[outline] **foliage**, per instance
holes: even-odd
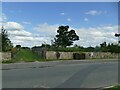
[[[13,56],[18,52],[17,47],[16,49],[15,47],[11,49],[12,56]]]
[[[21,49],[31,50],[30,49],[29,47],[21,47]]]
[[[78,47],[56,47],[58,48],[54,47],[52,47],[47,50],[52,51],[58,51],[71,52],[86,52],[91,50],[86,49],[88,48]]]
[[[56,38],[53,39],[55,40],[54,45],[57,47],[64,47],[69,46],[73,44],[73,41],[79,40],[79,36],[76,35],[75,30],[72,30],[68,31],[69,27],[70,26],[59,26],[57,31],[58,35],[57,33]]]
[[[115,44],[111,43],[110,45],[109,43],[107,47],[108,51],[109,52],[116,53],[120,53],[120,46],[117,44]]]
[[[6,61],[2,61],[2,63],[8,63],[6,64],[11,63],[15,63],[15,61],[11,60],[4,60]]]
[[[101,44],[99,45],[101,45],[100,50],[100,51],[105,52],[118,53],[120,53],[120,46],[118,44],[110,43],[106,44],[108,43],[104,42]]]
[[[102,89],[105,90],[120,90],[120,85],[118,85],[108,88]]]
[[[28,49],[21,49],[13,59],[13,60],[18,61],[33,61],[40,60],[42,58],[35,53]]]
[[[46,44],[46,45],[37,46],[36,48],[41,48],[42,50],[46,49],[44,50],[53,51],[57,51],[70,52],[107,52],[116,53],[120,53],[120,46],[118,44],[110,43],[106,44],[108,43],[104,42],[102,43],[98,46],[94,47],[86,47],[80,46],[76,44],[72,47],[57,47],[53,45]],[[33,48],[35,48],[34,46]]]
[[[115,36],[116,37],[120,38],[118,37],[120,37],[120,33],[116,33]],[[118,43],[120,43],[120,40],[118,40]]]
[[[120,34],[117,34],[116,32],[115,37],[119,37],[120,35]]]
[[[88,52],[92,52],[96,50],[95,49],[94,47],[86,47],[88,48],[84,48],[84,51]]]
[[[48,44],[42,44],[41,47],[44,48],[50,48],[50,45]]]
[[[21,48],[21,45],[16,45],[16,48]]]
[[[108,51],[107,47],[107,43],[106,42],[102,42],[104,43],[100,44],[101,50],[103,52],[107,52]]]
[[[4,51],[10,51],[13,46],[9,38],[8,39],[8,35],[6,29],[5,30],[3,26],[2,25],[1,32],[2,44],[2,51],[6,52]]]

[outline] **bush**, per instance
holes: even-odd
[[[70,47],[64,48],[66,47],[60,47],[56,48],[52,47],[47,50],[49,51],[58,51],[71,52],[77,52],[82,51],[84,50],[80,48]]]

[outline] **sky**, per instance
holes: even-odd
[[[38,46],[42,44],[42,43],[47,44],[51,44],[51,39],[52,41],[57,33],[57,31],[56,33],[58,27],[62,25],[66,25],[70,26],[70,29],[74,29],[78,36],[79,36],[80,40],[74,42],[74,44],[78,44],[78,45],[87,47],[89,46],[93,46],[93,47],[105,41],[108,43],[114,42],[115,43],[117,42],[117,38],[113,36],[115,35],[114,34],[118,32],[118,3],[116,2],[3,2],[2,5],[2,20],[0,16],[0,19],[3,23],[3,25],[8,32],[9,37],[14,45],[14,46],[19,44],[23,46],[33,47],[34,46]]]
[[[119,0],[0,0],[3,2],[119,2]]]

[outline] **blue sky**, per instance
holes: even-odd
[[[3,3],[3,13],[5,13],[11,22],[12,21],[21,22],[25,21],[32,22],[33,25],[46,22],[50,24],[66,24],[77,27],[83,27],[96,26],[100,24],[106,24],[110,23],[114,25],[117,24],[117,12],[118,14],[117,7],[117,3],[104,3],[100,2],[82,3],[83,2],[77,3],[79,2],[73,3],[67,3],[63,2],[59,3],[51,3],[53,2],[47,3],[36,2],[34,3],[24,3],[20,2],[18,3]],[[91,10],[95,10],[100,11],[107,12],[107,14],[96,16],[85,15],[84,13]],[[86,17],[90,19],[90,22],[83,22],[83,18],[87,18]],[[72,20],[72,22],[69,22],[65,19],[67,18],[71,18]],[[60,13],[65,13],[65,15],[63,16],[60,15]]]
[[[6,18],[6,23],[11,22],[13,22],[19,24],[22,28],[23,26],[24,31],[28,32],[32,34],[39,34],[40,37],[44,36],[48,36],[46,37],[50,36],[48,35],[50,31],[42,29],[40,31],[40,27],[47,27],[47,26],[52,28],[56,27],[60,25],[69,25],[71,28],[78,29],[77,32],[81,30],[85,31],[86,32],[92,28],[97,29],[99,29],[102,34],[103,31],[98,28],[101,28],[109,26],[113,27],[117,25],[118,23],[118,9],[117,2],[85,2],[87,3],[81,2],[41,2],[15,2],[17,3],[9,2],[5,3],[5,1],[2,5],[2,12],[7,19]],[[45,41],[48,43],[50,43],[50,41]],[[92,44],[93,43],[89,44],[92,45]],[[95,44],[98,45],[98,43]],[[86,46],[88,46],[87,43]],[[18,44],[17,42],[16,44]],[[83,43],[82,45],[84,45]],[[84,27],[84,30],[83,29]],[[47,32],[44,32],[45,31]]]

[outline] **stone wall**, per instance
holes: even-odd
[[[112,59],[116,58],[117,59],[118,58],[118,54],[114,53],[106,52],[85,52],[86,56],[86,58],[90,59],[88,58],[94,58],[107,59]]]
[[[73,52],[60,52],[60,58],[58,59],[73,59]]]
[[[56,54],[56,52],[52,51],[46,51],[46,57],[45,55],[46,59],[57,59]]]
[[[60,52],[59,51],[60,55],[59,59],[73,59],[73,52]],[[46,59],[57,59],[56,52],[54,51],[46,51]]]
[[[0,52],[0,58],[3,60],[1,61],[7,60],[11,60],[11,52]]]
[[[82,52],[83,53],[85,54],[85,59],[89,59],[93,58],[100,59],[118,59],[118,54],[107,52]],[[80,55],[81,52],[59,52],[60,54],[59,60],[60,59],[74,59],[73,54],[75,53],[79,53]],[[57,59],[56,52],[54,51],[46,51],[46,59]]]

